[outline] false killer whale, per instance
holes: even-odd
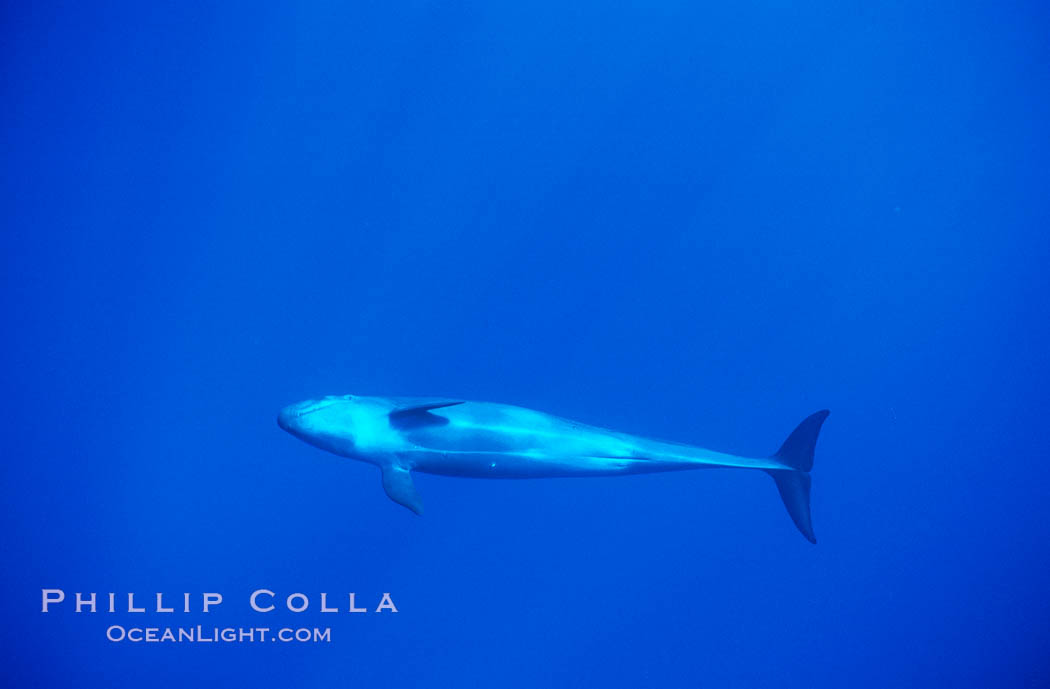
[[[816,544],[810,513],[810,475],[817,436],[829,411],[818,411],[802,421],[773,456],[761,458],[741,457],[683,444],[653,440],[588,425],[513,405],[439,398],[383,397],[341,395],[300,402],[283,408],[278,417],[278,426],[304,441],[332,453],[380,466],[384,491],[394,501],[421,515],[422,504],[411,478],[412,471],[450,476],[492,478],[527,478],[619,475],[717,467],[756,469],[770,474],[794,523],[806,539]]]

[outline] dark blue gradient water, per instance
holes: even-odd
[[[8,2],[2,11],[0,164],[2,344],[3,614],[4,686],[765,687],[1039,686],[1050,683],[1047,412],[1050,59],[1047,10],[1038,3],[735,3],[497,4],[464,2],[187,5]],[[633,433],[754,456],[772,453],[805,415],[830,407],[813,470],[814,547],[798,534],[766,475],[729,470],[597,479],[494,481],[417,477],[427,512],[419,518],[385,498],[376,469],[312,449],[276,427],[277,410],[300,399],[340,393],[439,396],[512,403]],[[107,641],[108,626],[330,626],[331,643],[139,643]],[[140,601],[192,592],[193,613],[74,613],[73,592],[134,592]],[[348,591],[372,607],[389,591],[398,613],[346,613]],[[277,593],[278,611],[253,613],[247,597],[261,587]],[[43,588],[63,588],[70,600],[42,614]],[[306,613],[282,611],[284,597],[300,591],[312,599]],[[340,600],[340,614],[319,612],[319,593]],[[223,593],[219,608],[200,613],[203,592]]]

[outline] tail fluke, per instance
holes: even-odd
[[[812,468],[815,444],[822,425],[829,414],[829,410],[822,410],[813,414],[802,421],[790,435],[773,457],[791,469],[766,470],[768,474],[773,478],[786,508],[793,521],[802,534],[812,543],[816,543],[810,512],[810,491],[811,481],[809,472]]]
[[[767,470],[775,482],[783,502],[796,526],[806,539],[815,544],[816,538],[813,530],[810,509],[810,491],[811,481],[809,473],[791,470]]]

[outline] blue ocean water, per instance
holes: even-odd
[[[1047,8],[1038,3],[525,3],[460,2],[272,4],[6,3],[0,74],[3,356],[3,685],[8,686],[692,687],[1043,686],[1049,684],[1047,392],[1050,61]],[[513,403],[624,431],[750,455],[768,455],[809,412],[830,408],[812,471],[816,547],[798,535],[766,475],[728,470],[595,479],[490,481],[417,476],[427,513],[419,518],[386,499],[375,468],[326,454],[282,433],[274,419],[283,404],[340,393],[439,396]],[[109,626],[331,627],[330,643],[144,643],[107,641]],[[74,613],[73,592],[134,593],[149,612]],[[193,596],[193,613],[156,613],[155,593]],[[389,591],[399,612],[346,613],[348,591],[372,608]],[[279,610],[255,614],[246,602],[254,589],[273,590]],[[311,609],[295,615],[282,602],[295,591],[310,597]],[[56,587],[68,600],[43,614],[40,592]],[[204,591],[225,596],[217,610],[199,611]],[[320,593],[341,601],[339,614],[319,612]]]

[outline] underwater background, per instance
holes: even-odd
[[[726,687],[1048,686],[1050,679],[1048,386],[1050,19],[1044,3],[491,3],[467,1],[391,3],[4,3],[0,80],[3,487],[3,684],[7,686]],[[728,470],[589,479],[502,481],[415,477],[428,512],[418,518],[384,496],[376,468],[317,451],[276,427],[278,409],[305,398],[341,394],[438,396],[512,403],[623,431],[749,455],[771,454],[805,415],[829,407],[813,470],[814,547],[795,530],[767,475]],[[107,625],[331,626],[331,643],[110,643]],[[72,592],[195,594],[192,614],[73,613]],[[310,596],[308,612],[251,613],[246,598],[256,588]],[[320,614],[318,594],[375,602],[390,591],[399,613]],[[43,615],[42,588],[62,588],[71,599]],[[219,609],[200,613],[200,593],[223,593]]]

